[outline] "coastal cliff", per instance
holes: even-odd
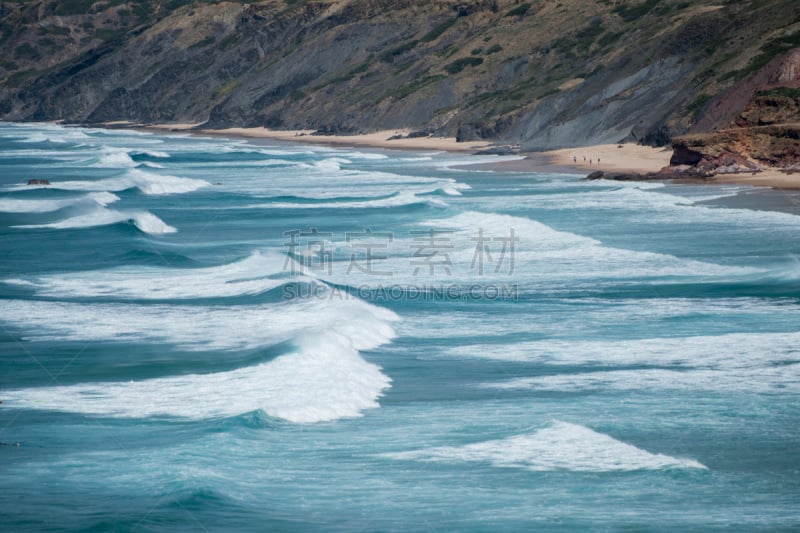
[[[800,47],[800,4],[793,0],[717,1],[637,0],[631,1],[519,0],[347,0],[236,2],[139,2],[75,0],[5,1],[0,8],[0,90],[0,120],[62,120],[75,123],[135,122],[140,123],[200,123],[205,128],[262,126],[275,129],[313,129],[330,135],[405,128],[471,140],[503,140],[531,150],[625,141],[663,146],[675,135],[713,129],[712,106],[724,94],[727,114],[741,112],[753,94],[748,81],[760,76],[766,65]]]

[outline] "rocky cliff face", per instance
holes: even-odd
[[[0,92],[0,119],[11,120],[202,122],[208,127],[245,126],[315,129],[338,133],[404,128],[454,135],[464,140],[479,138],[501,139],[535,149],[629,140],[661,145],[712,115],[712,104],[723,95],[747,93],[736,112],[749,102],[748,81],[800,44],[800,4],[794,0],[711,1],[645,0],[587,2],[578,0],[267,0],[260,2],[144,1],[4,1],[0,10]]]
[[[703,175],[756,171],[763,167],[772,167],[788,170],[800,170],[800,70],[781,69],[785,74],[781,79],[773,80],[784,85],[773,86],[756,91],[743,111],[733,118],[726,128],[719,129],[713,132],[680,136],[673,139],[673,155],[670,162],[671,166],[687,166]],[[778,66],[791,67],[794,63],[794,53]]]

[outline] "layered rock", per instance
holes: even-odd
[[[800,89],[788,85],[757,91],[746,108],[735,119],[729,128],[710,133],[680,136],[673,139],[673,155],[670,162],[671,166],[689,166],[706,175],[760,171],[763,166],[791,170],[800,168]]]
[[[529,150],[621,141],[663,144],[690,127],[705,96],[741,89],[739,81],[750,69],[754,50],[769,60],[796,41],[800,4],[786,0],[767,0],[756,3],[675,0],[615,2],[572,0],[267,0],[261,2],[143,1],[77,2],[7,0],[0,7],[0,120],[65,120],[71,122],[202,122],[206,127],[259,126],[281,129],[309,129],[334,134],[403,128],[466,139],[491,138]],[[765,78],[794,78],[798,69],[788,63]]]

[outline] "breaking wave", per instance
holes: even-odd
[[[495,467],[518,468],[534,471],[554,471],[561,470],[581,472],[605,472],[674,469],[707,469],[703,464],[691,459],[686,459],[651,453],[580,425],[557,421],[533,433],[459,446],[445,446],[405,452],[384,454],[391,459],[431,462],[485,462]]]

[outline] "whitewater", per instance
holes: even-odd
[[[465,163],[504,160],[433,152],[384,151],[39,124],[0,124],[0,530],[470,531],[523,530],[791,530],[799,528],[800,483],[796,451],[800,445],[800,207],[774,210],[772,204],[800,205],[798,196],[746,188],[581,181],[580,175],[472,170]]]

